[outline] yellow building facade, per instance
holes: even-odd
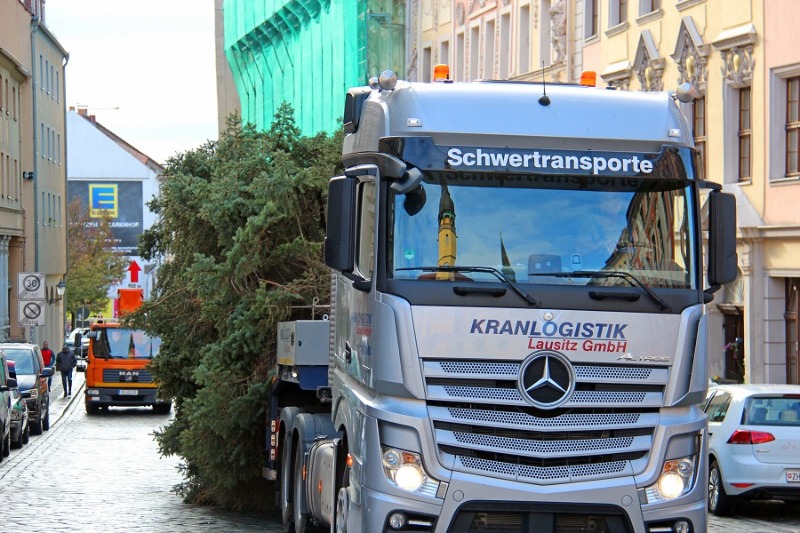
[[[0,3],[0,340],[21,339],[40,344],[45,340],[58,347],[64,337],[64,301],[57,291],[57,286],[64,278],[66,270],[66,136],[64,72],[68,54],[46,26],[43,0],[11,0]],[[20,273],[41,273],[34,299],[20,299]]]
[[[800,26],[800,1],[773,0],[409,0],[408,80],[430,81],[434,64],[447,62],[453,80],[510,79],[574,83],[585,69],[597,72],[597,85],[631,91],[672,90],[684,82],[692,82],[700,97],[684,107],[698,148],[705,154],[705,176],[736,196],[740,279],[719,291],[709,307],[709,375],[755,383],[799,383],[798,359],[798,288],[800,284],[800,53],[794,34]]]

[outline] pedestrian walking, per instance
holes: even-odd
[[[65,398],[71,395],[73,369],[77,366],[77,360],[73,351],[65,343],[61,350],[56,357],[56,367],[61,373],[63,389]]]
[[[49,342],[44,340],[41,350],[45,366],[51,368],[55,365],[56,359],[55,354],[52,349],[49,348]],[[52,376],[48,377],[48,390],[51,390]]]

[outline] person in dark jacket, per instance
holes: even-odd
[[[71,395],[73,369],[77,366],[77,360],[72,350],[65,344],[60,352],[56,356],[56,367],[61,373],[62,382],[65,398]]]

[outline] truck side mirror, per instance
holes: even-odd
[[[355,215],[356,195],[358,179],[344,176],[333,177],[329,182],[327,224],[324,246],[326,264],[331,268],[346,274],[354,272],[354,250],[356,219]]]
[[[79,349],[80,350],[82,342],[82,334],[80,333],[76,333],[74,341],[73,346]]]
[[[712,289],[716,290],[720,285],[734,281],[738,273],[738,264],[736,248],[736,233],[737,229],[736,216],[736,206],[735,197],[731,194],[714,191],[709,196],[709,247],[708,282]]]

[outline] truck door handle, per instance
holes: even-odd
[[[346,341],[344,355],[346,363],[351,363],[352,359],[352,350],[348,341],[347,343]]]

